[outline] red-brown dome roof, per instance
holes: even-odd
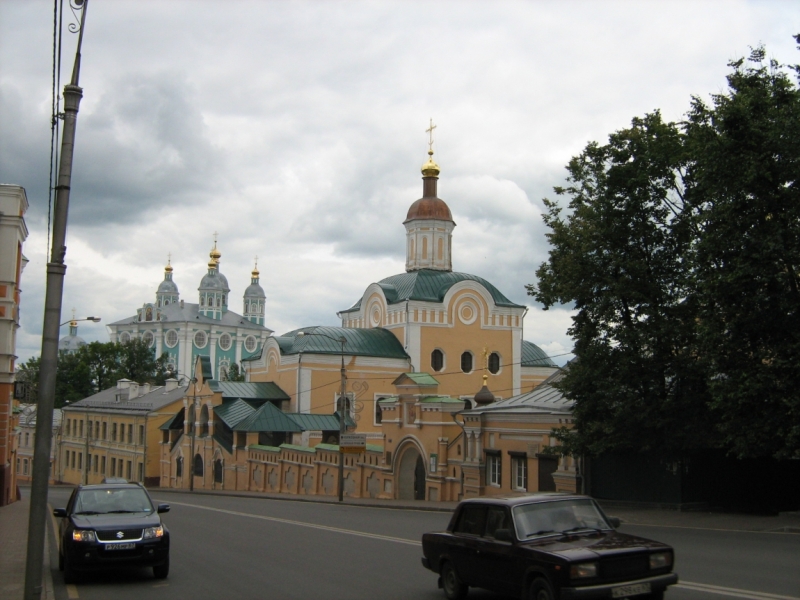
[[[438,198],[432,197],[426,197],[415,201],[408,210],[406,221],[417,219],[435,219],[453,221],[450,209],[444,201]]]

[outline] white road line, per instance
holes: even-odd
[[[78,593],[77,588],[74,584],[67,584],[66,587],[67,594],[69,599],[78,599],[79,597]]]
[[[646,527],[667,528],[682,529],[727,532],[739,533],[760,534],[783,535],[800,535],[796,532],[776,531],[747,530],[737,529],[703,527],[687,526],[669,525],[645,523],[623,522],[621,526],[637,526]]]
[[[170,502],[172,504],[233,515],[304,527],[322,530],[356,536],[369,538],[415,546],[421,546],[421,542],[414,540],[364,532],[353,530],[310,523],[260,515],[210,507],[206,506],[179,502]]]
[[[356,536],[369,538],[415,546],[421,546],[421,542],[408,539],[369,533],[347,529],[327,526],[310,523],[235,511],[181,502],[170,502],[172,504],[227,514],[310,528]],[[680,581],[675,587],[754,600],[800,600],[800,598],[747,590],[738,589],[686,581]]]
[[[756,600],[800,600],[800,598],[763,592],[739,589],[686,581],[681,581],[673,587],[688,589],[696,591],[718,594],[735,597]]]

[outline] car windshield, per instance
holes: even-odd
[[[81,490],[76,498],[74,514],[97,514],[120,513],[153,512],[153,506],[146,492],[140,488],[112,488],[108,489]]]
[[[591,499],[570,499],[566,500],[533,503],[516,506],[512,511],[518,538],[524,540],[532,537],[559,534],[567,532],[586,530],[605,530],[612,529]]]

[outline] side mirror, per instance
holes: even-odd
[[[168,504],[159,504],[157,508],[157,512],[160,513],[165,513],[170,511],[170,505]]]
[[[499,541],[512,542],[512,537],[509,529],[497,529],[494,534],[495,540]]]
[[[53,510],[53,514],[55,517],[66,518],[67,516],[67,512],[65,508],[57,508]]]
[[[616,517],[609,517],[609,520],[611,524],[615,529],[620,527],[621,523],[620,519]]]

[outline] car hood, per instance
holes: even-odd
[[[101,530],[125,528],[137,528],[154,527],[161,524],[160,518],[157,513],[116,513],[112,514],[88,515],[71,515],[71,521],[75,527],[81,529],[90,529]]]
[[[648,539],[613,531],[601,534],[583,534],[533,540],[523,543],[524,547],[537,552],[545,552],[563,557],[569,561],[574,561],[598,559],[608,555],[618,556],[622,554],[644,552],[662,549],[670,549],[670,545]]]

